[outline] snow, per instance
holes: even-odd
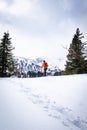
[[[52,76],[36,78],[0,78],[0,130],[87,130],[87,105],[86,101],[87,97],[87,74],[82,74],[84,75],[79,75],[59,76]]]

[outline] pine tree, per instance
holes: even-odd
[[[70,47],[68,51],[69,52],[67,56],[66,66],[65,64],[66,67],[65,68],[65,74],[77,74],[86,73],[87,71],[87,64],[85,52],[85,43],[82,43],[81,39],[85,37],[80,32],[79,27],[78,29],[77,27],[76,32],[72,40],[72,44],[71,42]]]
[[[0,47],[0,77],[5,77],[13,75],[17,70],[17,67],[15,61],[13,57],[12,50],[15,48],[12,47],[11,38],[9,37],[9,33],[4,33],[2,40],[1,38]]]

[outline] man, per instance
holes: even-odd
[[[44,69],[44,76],[46,76],[46,72],[48,67],[48,63],[44,60],[42,64],[42,68]]]

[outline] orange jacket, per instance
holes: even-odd
[[[48,66],[47,62],[43,62],[42,64],[42,68],[45,68],[43,69],[48,68]]]

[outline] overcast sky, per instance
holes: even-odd
[[[65,59],[67,53],[67,49],[64,49],[64,47],[69,47],[70,44],[72,40],[74,34],[76,30],[76,28],[80,28],[80,30],[83,34],[85,36],[84,40],[86,43],[87,39],[87,0],[0,0],[0,40],[5,32],[9,31],[10,35],[12,39],[12,44],[15,48],[14,53],[14,55],[33,59],[39,57],[58,58]]]

